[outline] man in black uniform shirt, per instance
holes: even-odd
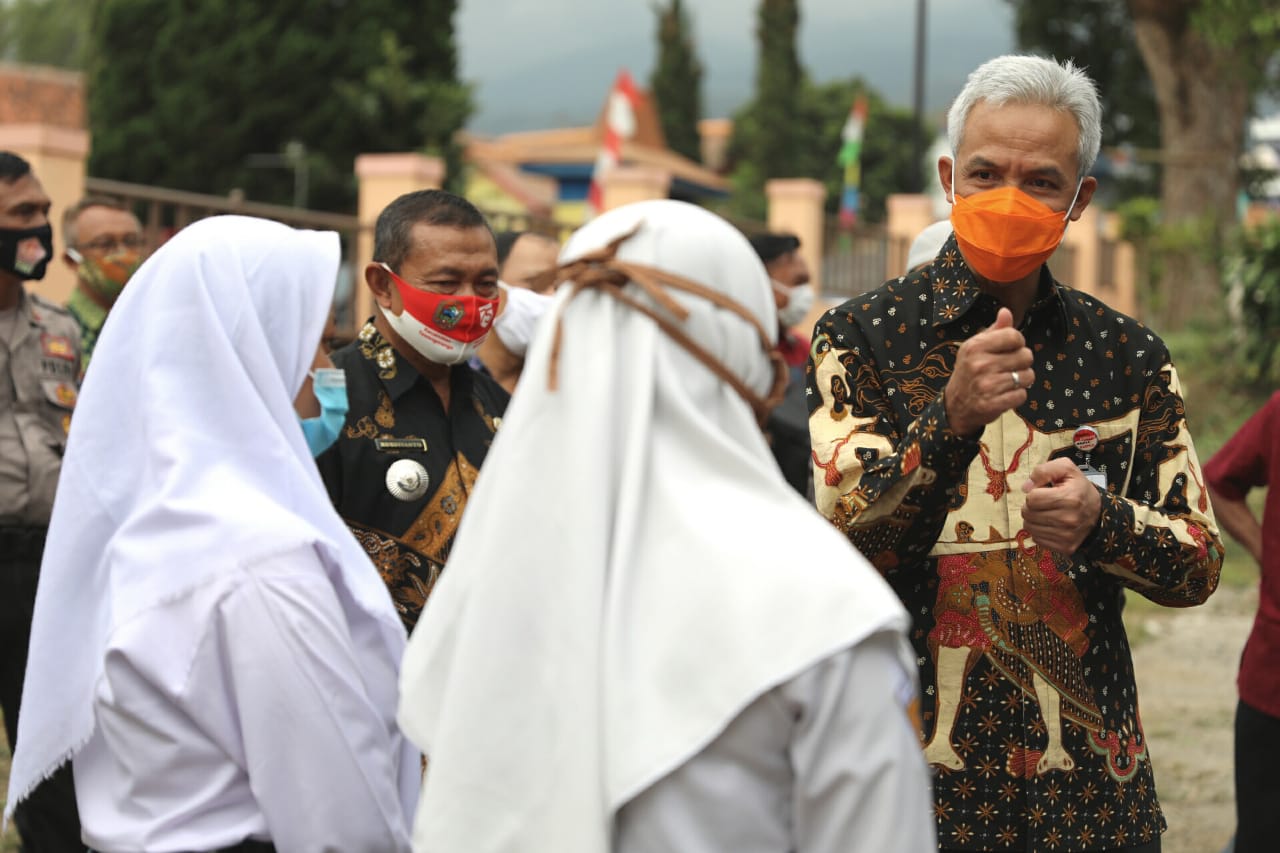
[[[375,226],[374,260],[365,268],[365,278],[380,311],[364,325],[355,341],[332,354],[334,364],[345,371],[350,408],[338,441],[318,456],[317,463],[335,506],[380,571],[407,628],[411,630],[445,564],[469,494],[507,404],[508,395],[496,382],[470,368],[467,362],[491,328],[499,304],[495,239],[482,214],[466,200],[438,189],[409,193],[393,201],[380,215]]]

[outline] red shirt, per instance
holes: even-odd
[[[779,334],[778,349],[789,367],[803,367],[806,363],[809,353],[809,341],[801,336],[784,328]]]
[[[1280,717],[1280,392],[1276,392],[1262,408],[1252,416],[1203,468],[1208,485],[1223,496],[1232,499],[1243,499],[1253,487],[1269,487],[1262,518],[1262,559],[1259,608],[1243,653],[1238,679],[1239,696],[1246,704],[1273,717]]]

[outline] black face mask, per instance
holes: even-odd
[[[25,229],[8,229],[0,228],[0,271],[6,272],[24,280],[38,280],[43,278],[48,264],[52,257],[52,227],[47,224],[42,226]]]

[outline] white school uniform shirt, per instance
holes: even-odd
[[[83,839],[97,851],[184,851],[225,848],[249,838],[272,841],[280,851],[407,851],[407,824],[397,785],[400,769],[394,763],[402,742],[394,723],[395,696],[370,697],[361,676],[360,661],[377,655],[377,636],[350,634],[344,613],[352,608],[317,569],[318,558],[311,549],[298,549],[225,574],[194,593],[146,612],[114,634],[93,700],[97,729],[73,762]],[[152,666],[151,646],[163,637],[188,638],[192,645],[188,676],[174,684]],[[200,635],[190,635],[190,625],[204,626]]]
[[[6,814],[58,765],[72,760],[84,839],[100,850],[208,851],[250,838],[269,839],[283,850],[404,851],[420,778],[420,757],[394,725],[398,669],[406,638],[386,587],[329,502],[292,405],[314,356],[333,294],[339,259],[337,234],[302,231],[248,217],[213,217],[186,227],[143,264],[112,310],[72,422],[42,565]]]
[[[937,850],[933,823],[911,817],[930,814],[933,798],[910,707],[915,698],[915,671],[909,646],[896,632],[880,632],[826,659],[761,696],[746,708],[703,750],[620,808],[616,816],[615,853],[792,853],[847,853],[852,850],[930,852]]]

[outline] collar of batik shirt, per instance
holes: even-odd
[[[937,328],[963,318],[979,301],[982,290],[975,276],[961,256],[954,233],[947,240],[935,261],[921,273],[933,293],[931,325]],[[1028,312],[1029,316],[1035,315],[1052,305],[1063,324],[1067,321],[1066,306],[1063,297],[1064,286],[1056,281],[1046,265],[1042,267],[1037,297]]]

